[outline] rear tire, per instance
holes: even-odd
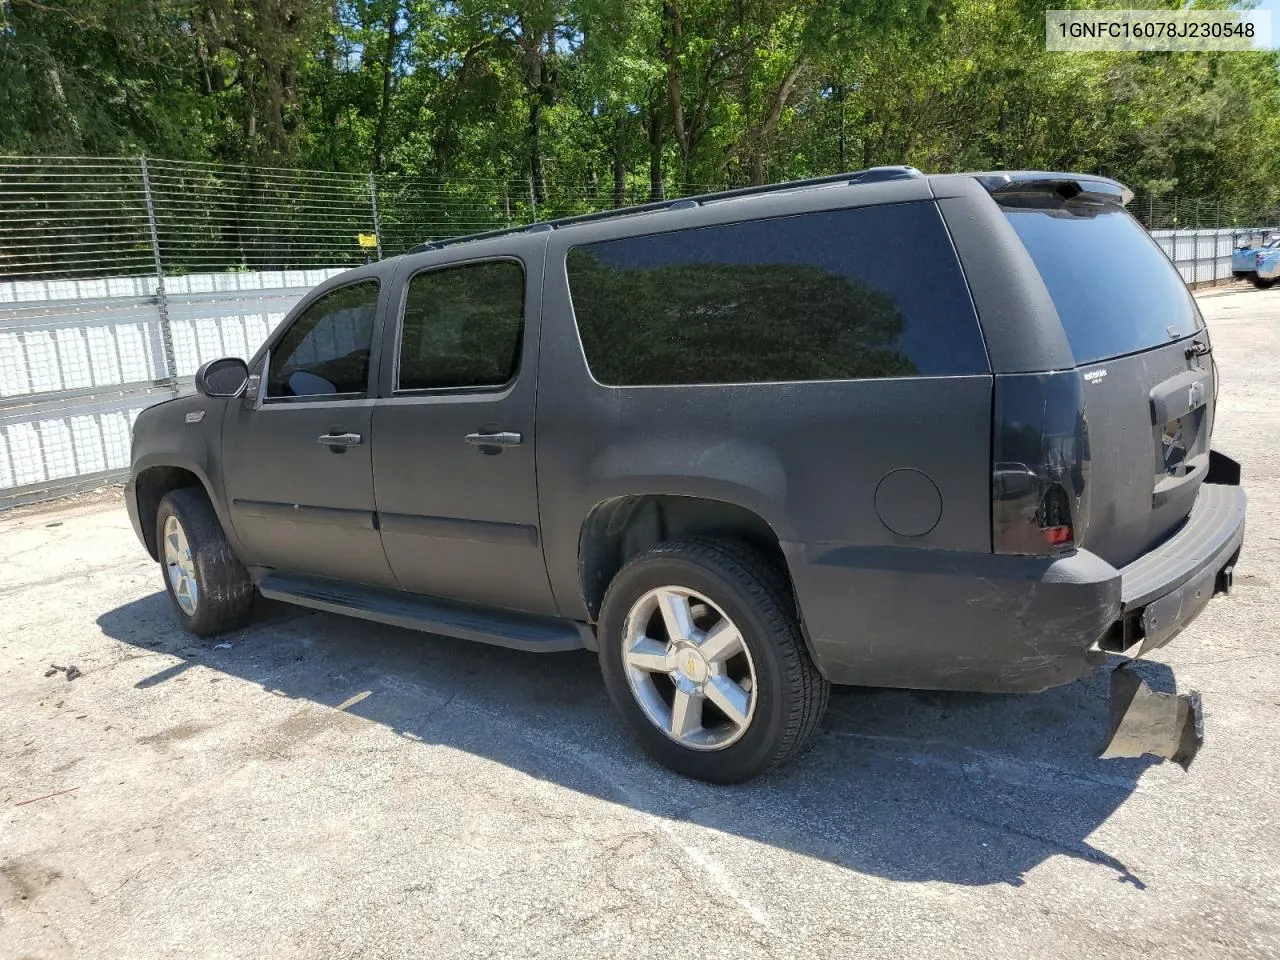
[[[185,629],[198,636],[207,636],[237,629],[247,624],[251,616],[255,590],[253,583],[231,546],[204,491],[197,488],[182,488],[171,491],[162,498],[157,511],[157,551],[166,590]]]
[[[602,608],[598,631],[601,669],[608,696],[630,732],[652,759],[683,775],[719,784],[742,782],[796,755],[814,734],[828,703],[830,685],[811,660],[801,633],[795,600],[783,570],[749,545],[733,540],[693,538],[663,543],[627,563],[609,585]]]

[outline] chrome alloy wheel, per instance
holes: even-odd
[[[194,616],[199,598],[199,594],[191,552],[185,532],[177,517],[171,514],[165,520],[163,530],[164,560],[174,598],[181,610],[188,616]]]
[[[736,742],[749,728],[756,703],[757,681],[753,663],[738,628],[726,614],[706,597],[684,587],[664,586],[646,592],[632,605],[623,628],[623,664],[632,694],[650,722],[682,746],[697,750],[719,750]]]

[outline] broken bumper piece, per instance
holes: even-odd
[[[1203,715],[1200,696],[1194,691],[1184,694],[1155,692],[1126,663],[1112,672],[1110,688],[1110,720],[1108,741],[1100,756],[1104,759],[1141,757],[1148,754],[1172,760],[1186,770],[1196,755],[1203,741]]]

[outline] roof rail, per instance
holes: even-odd
[[[857,185],[896,180],[921,178],[925,175],[915,168],[907,166],[880,166],[857,171],[779,183],[744,187],[681,198],[666,200],[572,216],[426,242],[409,250],[407,254],[416,254],[454,245],[533,231],[541,232],[575,224],[586,223],[664,210],[678,210],[721,201],[804,188],[844,183]]]

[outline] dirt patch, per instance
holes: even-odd
[[[0,504],[0,518],[7,521],[20,520],[28,520],[55,513],[60,515],[82,509],[93,509],[106,505],[117,506],[123,498],[124,483],[111,483],[89,491],[65,496],[53,496],[49,499],[7,508]]]

